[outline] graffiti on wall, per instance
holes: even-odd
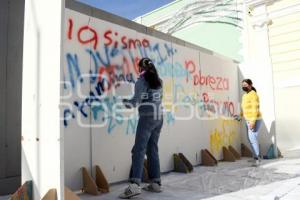
[[[214,156],[218,157],[218,153],[221,151],[223,146],[225,146],[234,145],[238,137],[237,132],[239,124],[236,120],[226,119],[219,119],[218,122],[217,126],[210,132],[210,150]]]
[[[137,116],[135,112],[130,116],[126,113],[120,112],[124,107],[121,102],[122,96],[117,92],[127,90],[122,86],[129,85],[131,90],[138,77],[138,68],[137,64],[142,57],[147,57],[151,58],[157,68],[158,72],[164,83],[164,88],[163,103],[165,110],[165,121],[167,125],[174,125],[176,122],[176,109],[172,109],[174,104],[181,103],[192,105],[196,117],[202,118],[231,117],[236,113],[235,102],[229,98],[229,95],[220,97],[214,94],[228,92],[231,88],[230,78],[220,74],[213,74],[205,72],[196,64],[199,61],[184,55],[185,48],[176,48],[169,42],[161,40],[127,29],[123,30],[116,26],[103,25],[88,23],[83,23],[74,17],[70,17],[66,19],[66,29],[65,33],[66,43],[65,53],[64,57],[65,63],[62,80],[64,80],[63,89],[63,101],[66,105],[63,111],[63,124],[66,129],[73,123],[85,126],[105,127],[107,134],[113,134],[120,126],[126,134],[134,134],[137,124]]]

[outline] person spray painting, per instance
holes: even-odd
[[[126,108],[137,107],[138,105],[139,116],[134,145],[132,149],[132,165],[129,180],[130,184],[119,197],[125,199],[141,194],[141,185],[140,187],[143,171],[143,166],[145,154],[147,155],[148,167],[148,173],[151,183],[143,189],[153,192],[161,192],[160,163],[158,149],[158,142],[163,122],[162,108],[161,104],[163,91],[162,82],[152,61],[148,58],[142,58],[139,62],[139,77],[135,84],[135,89],[133,99],[124,99],[123,102]]]
[[[244,79],[242,82],[242,88],[245,93],[242,98],[242,102],[241,106],[242,108],[241,117],[244,117],[246,124],[247,129],[248,139],[250,143],[254,159],[254,166],[259,166],[260,163],[259,152],[258,132],[261,124],[261,113],[259,109],[259,97],[255,89],[251,80],[249,79]]]

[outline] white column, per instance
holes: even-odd
[[[40,200],[50,188],[56,188],[58,193],[58,199],[63,199],[63,151],[62,134],[60,130],[60,113],[59,109],[60,101],[60,80],[62,45],[63,16],[64,8],[64,0],[54,0],[50,1],[38,0],[26,0],[25,7],[23,70],[22,113],[22,184],[27,180],[33,180],[34,200]]]
[[[269,19],[265,4],[261,4],[253,8],[249,5],[245,5],[245,15],[244,19],[245,21],[242,40],[243,40],[244,47],[243,51],[244,59],[240,66],[241,75],[240,79],[247,78],[252,79],[260,98],[260,107],[263,117],[263,121],[260,133],[260,142],[262,153],[265,154],[270,144],[276,144],[275,123],[274,96],[272,64],[269,51],[268,26],[271,22]],[[245,136],[243,143],[248,143],[248,142]],[[242,135],[246,135],[245,131]]]

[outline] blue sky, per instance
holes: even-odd
[[[79,0],[79,1],[106,11],[123,17],[131,20],[135,18],[151,11],[162,6],[171,2],[175,0]]]

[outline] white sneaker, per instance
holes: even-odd
[[[138,185],[134,183],[130,184],[129,185],[126,189],[125,189],[123,193],[119,195],[119,198],[124,199],[130,199],[130,198],[141,194],[141,187]]]
[[[151,183],[145,187],[143,187],[143,190],[147,190],[146,191],[159,193],[162,192],[162,188],[161,185],[160,185],[157,183]]]

